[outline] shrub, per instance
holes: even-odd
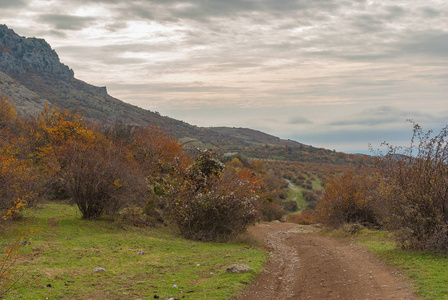
[[[281,205],[285,211],[292,212],[294,212],[298,210],[298,206],[296,201],[292,200],[288,200],[290,201],[285,201],[281,203]]]
[[[269,199],[263,199],[265,200],[261,201],[260,208],[261,218],[263,221],[267,221],[269,222],[275,220],[281,220],[283,216],[284,212],[283,208],[276,202]]]
[[[112,146],[108,141],[102,140],[98,140],[93,144],[88,144],[77,142],[66,145],[63,158],[60,158],[64,167],[60,172],[65,182],[70,195],[80,210],[83,218],[91,219],[100,217],[103,213],[114,214],[118,212],[124,205],[131,205],[146,188],[146,184],[141,176],[136,172],[137,168],[133,168],[132,162],[128,160],[123,153],[123,149]]]
[[[0,152],[0,210],[6,211],[8,218],[12,219],[16,218],[24,207],[33,205],[37,200],[39,187],[38,180],[32,167],[24,161],[19,160],[12,155]]]
[[[119,211],[118,218],[118,223],[122,225],[127,225],[137,227],[143,227],[153,225],[155,224],[153,220],[152,219],[148,217],[148,215],[144,213],[142,208],[134,206],[130,206],[123,209]]]
[[[414,124],[414,128],[411,146],[407,149],[388,145],[388,152],[380,156],[379,169],[383,176],[383,180],[380,192],[384,200],[381,207],[383,207],[382,214],[385,224],[391,229],[396,230],[398,240],[403,247],[417,249],[429,249],[448,252],[448,144],[446,140],[448,133],[448,126],[443,129],[434,137],[431,131],[424,133],[418,124]]]
[[[317,223],[318,216],[317,216],[315,211],[307,209],[297,214],[294,214],[287,217],[287,221],[290,222],[302,225],[308,225]]]
[[[353,172],[347,172],[345,174],[332,178],[326,188],[322,199],[318,203],[316,209],[319,219],[322,223],[330,227],[335,228],[339,227],[346,223],[363,223],[378,224],[378,218],[375,207],[376,199],[374,192],[376,184],[376,180],[371,176],[364,174],[356,174]]]
[[[242,232],[246,229],[248,225],[254,223],[258,216],[259,193],[260,188],[257,180],[251,171],[244,169],[239,170],[228,168],[224,169],[224,165],[216,158],[216,153],[204,149],[198,156],[189,169],[188,175],[184,186],[174,206],[172,214],[173,219],[184,236],[189,239],[209,241],[222,241]]]
[[[10,105],[5,96],[1,95],[0,96],[0,130],[3,130],[9,127],[15,122],[17,117],[17,113],[11,105]]]

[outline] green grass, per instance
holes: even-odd
[[[301,186],[299,186],[291,182],[289,182],[298,188],[298,190],[290,189],[292,188],[287,188],[287,196],[286,201],[288,201],[292,200],[296,202],[298,207],[298,211],[288,213],[288,215],[293,214],[295,214],[300,212],[307,207],[308,203],[305,201],[302,190],[310,191]],[[313,180],[312,182],[313,190],[320,190],[324,189],[319,178],[316,179],[318,180]],[[308,176],[307,179],[309,178]]]
[[[321,180],[321,179],[316,176],[315,175],[315,180],[312,180],[312,184],[313,190],[323,190],[323,186]]]
[[[25,276],[4,299],[153,299],[155,292],[162,300],[171,297],[185,299],[229,299],[250,282],[262,268],[267,257],[266,253],[254,247],[244,244],[216,243],[203,243],[186,240],[172,233],[158,229],[129,227],[121,228],[111,221],[103,220],[82,220],[75,206],[57,204],[48,204],[25,212],[25,217],[18,223],[18,227],[3,234],[0,238],[3,247],[18,237],[20,231],[37,230],[28,237],[31,243],[21,248],[21,256],[18,271],[28,269]],[[226,274],[225,270],[227,266],[234,263],[242,263],[254,268],[253,272],[238,274]],[[91,273],[96,266],[107,269],[106,273]],[[139,255],[138,250],[143,250],[145,254]],[[46,287],[49,283],[53,287]]]
[[[307,203],[304,198],[301,190],[295,190],[288,188],[287,191],[287,199],[285,200],[289,201],[291,200],[296,202],[299,210],[300,211],[307,207]],[[295,213],[297,212],[292,212]]]
[[[374,252],[383,260],[389,264],[395,266],[411,279],[414,284],[416,289],[416,293],[422,296],[426,299],[448,299],[448,255],[437,254],[433,253],[425,252],[404,250],[396,246],[393,241],[390,233],[382,231],[377,231],[363,230],[360,234],[356,236],[355,240],[363,244],[368,246],[368,249]]]

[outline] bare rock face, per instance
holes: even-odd
[[[24,74],[28,72],[35,72],[55,75],[65,79],[73,78],[74,72],[67,66],[61,63],[57,54],[46,41],[42,39],[21,37],[5,25],[0,25],[0,71],[12,74]]]

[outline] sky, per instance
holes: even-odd
[[[200,126],[246,127],[318,147],[353,153],[368,153],[369,142],[376,148],[383,140],[399,146],[409,144],[413,125],[406,121],[411,118],[425,129],[438,130],[448,124],[448,1],[442,0],[200,0],[0,0],[0,21],[23,36],[44,38],[57,52],[62,62],[73,69],[77,78],[98,86],[107,86],[109,94],[131,104]]]

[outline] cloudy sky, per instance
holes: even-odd
[[[62,61],[73,69],[77,78],[99,86],[107,86],[109,94],[130,103],[200,126],[221,126],[248,127],[316,146],[348,152],[367,152],[369,142],[375,146],[385,140],[398,144],[410,138],[411,125],[405,121],[412,118],[426,129],[438,129],[448,123],[448,0],[191,0],[187,1],[167,0],[0,0],[0,20],[21,35],[41,37],[47,40],[58,53]]]

